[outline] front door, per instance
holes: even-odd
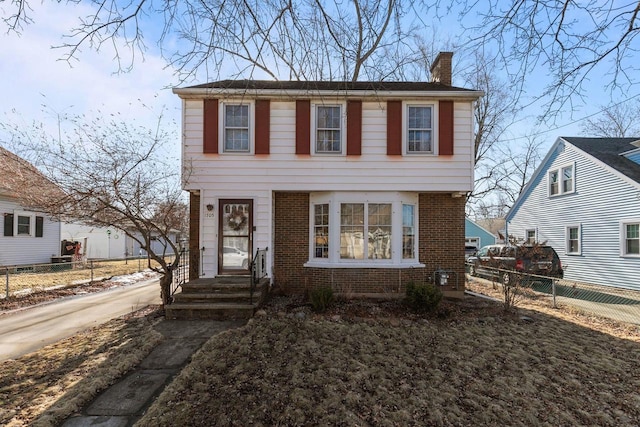
[[[252,251],[252,239],[253,223],[252,219],[253,207],[253,200],[228,199],[219,201],[219,229],[218,262],[220,274],[248,274]]]

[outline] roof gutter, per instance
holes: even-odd
[[[351,97],[372,98],[376,99],[385,98],[409,98],[413,97],[426,98],[432,98],[466,100],[476,100],[484,95],[484,91],[457,91],[453,90],[435,91],[402,91],[350,90],[321,90],[279,89],[236,89],[214,88],[173,88],[173,93],[178,95],[184,99],[249,96],[254,97],[298,98],[303,96],[310,97],[342,97],[347,96]]]

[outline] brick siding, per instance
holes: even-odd
[[[453,271],[448,286],[442,287],[445,294],[461,294],[464,289],[465,274],[464,265],[464,197],[454,198],[448,193],[428,193],[419,195],[419,258],[421,263],[425,264],[425,268],[388,269],[382,268],[306,268],[302,265],[308,261],[309,245],[309,193],[275,193],[274,262],[273,282],[285,293],[304,293],[311,289],[322,286],[331,286],[336,293],[351,294],[393,294],[404,295],[406,283],[410,281],[421,282],[428,282],[432,280],[434,271],[441,269]]]

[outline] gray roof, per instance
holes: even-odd
[[[236,89],[259,90],[309,90],[332,91],[453,91],[464,91],[475,92],[474,90],[445,85],[440,83],[428,82],[356,81],[281,81],[259,80],[225,80],[214,82],[187,87],[198,89]]]
[[[594,138],[572,137],[561,137],[566,141],[608,165],[614,169],[635,181],[640,183],[640,165],[619,154],[639,148],[631,143],[640,140],[640,138]]]

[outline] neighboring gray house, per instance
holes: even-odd
[[[487,245],[491,245],[496,243],[496,236],[488,230],[476,223],[465,217],[465,246],[473,246],[477,249]]]
[[[565,272],[565,278],[570,280],[640,290],[640,138],[595,138],[559,137],[507,215],[507,232],[510,238],[525,241],[545,242],[555,248],[561,259]]]
[[[0,233],[0,266],[7,266],[42,263],[51,263],[51,258],[60,254],[60,222],[52,221],[46,214],[39,212],[37,202],[60,190],[54,184],[49,181],[32,165],[23,159],[0,147],[0,213],[2,224],[2,233]]]

